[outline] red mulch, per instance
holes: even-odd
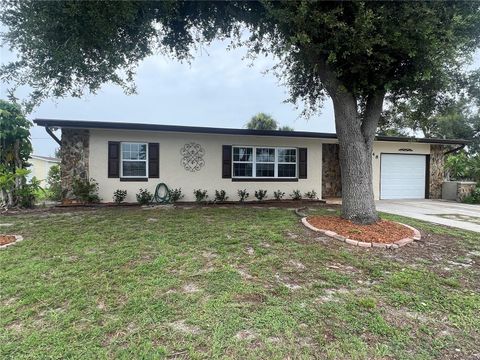
[[[310,216],[306,219],[309,223],[318,229],[332,231],[349,239],[367,242],[387,243],[393,243],[404,238],[413,236],[413,231],[400,224],[386,220],[381,220],[375,224],[367,225],[358,225],[337,216]]]
[[[5,245],[16,241],[16,237],[12,235],[0,235],[0,246],[3,245]]]

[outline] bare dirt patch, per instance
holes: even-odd
[[[384,243],[390,244],[408,237],[413,237],[413,231],[410,229],[400,224],[386,220],[381,220],[375,224],[367,225],[361,225],[355,224],[349,221],[336,216],[310,216],[306,219],[310,224],[319,229],[327,230],[335,232],[340,235],[353,240],[369,242]]]
[[[0,235],[0,246],[12,243],[16,241],[16,237],[13,235]]]
[[[187,284],[182,287],[183,292],[188,293],[195,293],[200,291],[200,290],[195,284],[189,283],[191,284]]]
[[[196,334],[200,333],[201,329],[196,326],[190,325],[185,322],[185,320],[179,320],[170,324],[171,327],[175,330],[183,333],[192,334]]]

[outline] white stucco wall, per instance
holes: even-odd
[[[89,176],[99,182],[99,195],[104,202],[111,202],[115,189],[122,189],[127,190],[127,202],[136,202],[135,195],[140,188],[146,188],[153,193],[157,184],[164,181],[170,188],[181,188],[186,197],[182,201],[194,201],[193,190],[199,188],[208,190],[209,199],[213,199],[215,190],[225,190],[230,200],[238,200],[237,190],[246,188],[250,195],[249,200],[255,200],[254,191],[260,189],[267,189],[268,198],[273,198],[273,192],[278,189],[284,191],[287,196],[295,189],[301,190],[302,194],[308,191],[315,190],[320,198],[322,185],[321,181],[322,147],[321,140],[304,138],[224,135],[143,131],[117,130],[104,130],[90,129]],[[230,179],[222,179],[222,145],[243,145],[289,147],[306,147],[308,152],[308,179],[300,179],[296,182],[234,182]],[[116,178],[107,178],[107,147],[108,141],[158,142],[160,146],[160,179],[150,179],[146,182],[122,182]],[[206,164],[197,172],[190,172],[184,169],[181,163],[180,149],[186,144],[192,142],[200,144],[205,151],[204,159]]]
[[[373,150],[372,158],[373,166],[373,177],[374,195],[376,200],[378,200],[380,195],[380,177],[381,165],[380,167],[382,153],[389,154],[406,154],[404,155],[413,154],[423,154],[427,155],[430,154],[430,144],[417,143],[405,142],[393,142],[379,141],[374,143]],[[400,151],[400,149],[410,149],[413,151]]]

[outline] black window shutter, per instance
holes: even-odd
[[[148,152],[149,156],[148,163],[148,177],[151,178],[159,178],[159,143],[149,143],[148,146]]]
[[[116,142],[110,141],[108,143],[108,178],[119,178],[120,176],[120,142]]]
[[[307,177],[307,148],[300,148],[298,149],[299,153],[299,179],[306,179]]]
[[[222,178],[231,178],[232,176],[232,146],[230,145],[223,145],[222,148]]]

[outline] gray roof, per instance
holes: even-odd
[[[337,139],[337,135],[333,133],[310,132],[302,131],[257,130],[228,128],[204,127],[188,126],[168,125],[118,122],[93,121],[75,120],[45,119],[34,119],[35,124],[49,128],[68,128],[101,129],[134,130],[171,132],[178,132],[214,134],[260,136],[296,137],[327,139]],[[428,138],[385,136],[376,136],[376,141],[414,142],[434,144],[457,145],[465,145],[470,143],[470,141],[461,139],[450,139]]]

